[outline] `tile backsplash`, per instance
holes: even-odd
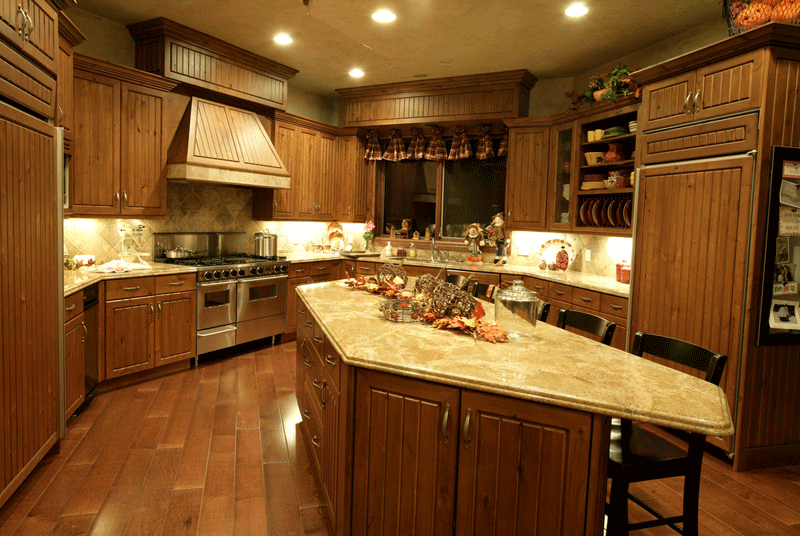
[[[252,194],[251,189],[180,182],[169,182],[167,189],[167,213],[165,219],[119,219],[69,218],[64,221],[64,244],[67,255],[94,254],[98,265],[118,258],[123,243],[118,231],[121,222],[145,226],[137,248],[148,256],[153,254],[153,232],[244,232],[249,236],[265,228],[278,235],[278,248],[281,253],[308,251],[312,243],[325,243],[328,222],[301,222],[257,221],[252,219]],[[559,238],[571,243],[576,257],[567,270],[589,273],[614,278],[616,262],[630,259],[632,242],[630,238],[608,237],[562,233],[513,232],[508,257],[508,264],[539,266],[541,261],[540,248],[548,239]],[[363,224],[346,224],[341,225],[346,236],[351,237],[356,250],[363,248]],[[491,263],[495,255],[491,253],[484,253],[484,261]],[[453,252],[451,258],[465,257],[464,252]],[[591,260],[586,260],[586,250],[591,251]],[[555,254],[549,250],[544,253],[546,257]]]

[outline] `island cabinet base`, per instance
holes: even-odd
[[[297,366],[297,399],[303,417],[300,429],[310,449],[323,491],[330,523],[338,536],[447,535],[593,536],[602,534],[610,422],[609,417],[345,365],[325,331],[306,305],[298,317]]]

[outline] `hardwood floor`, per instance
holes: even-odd
[[[97,395],[85,411],[71,420],[58,453],[50,453],[0,511],[0,535],[205,535],[329,535],[319,487],[305,444],[296,434],[300,417],[294,394],[294,342],[248,352],[163,378]],[[723,461],[706,454],[701,492],[700,534],[714,536],[800,535],[800,466],[736,473]],[[663,508],[680,507],[682,481],[676,479],[638,486],[635,492]],[[639,536],[675,534],[663,527],[635,532]],[[631,504],[631,519],[642,517],[643,512]]]

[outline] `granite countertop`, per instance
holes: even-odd
[[[489,263],[449,262],[433,262],[405,257],[403,261],[403,265],[443,268],[454,270],[475,271],[523,276],[530,276],[545,280],[569,285],[627,298],[630,292],[630,284],[619,283],[614,279],[597,275],[578,272],[565,272],[549,270],[542,270],[537,267],[517,265],[496,265]],[[400,258],[393,258],[389,259],[374,257],[363,257],[356,260],[380,263],[391,262],[399,262]]]
[[[494,344],[475,340],[467,335],[437,329],[419,323],[395,323],[385,320],[377,307],[383,298],[363,291],[350,289],[341,281],[299,286],[298,291],[345,362],[350,365],[579,410],[719,436],[733,435],[733,424],[726,398],[722,389],[699,379],[544,323],[537,324],[535,334],[529,341]],[[482,303],[489,316],[493,314],[492,304]]]
[[[196,268],[192,267],[180,266],[158,263],[150,263],[150,268],[141,270],[136,270],[129,272],[116,272],[112,273],[92,272],[85,267],[74,270],[64,270],[64,294],[67,296],[90,286],[95,283],[103,280],[154,276],[185,273],[196,273]]]

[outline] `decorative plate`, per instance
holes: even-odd
[[[599,213],[598,215],[599,210],[600,200],[598,199],[593,203],[591,213],[591,217],[593,222],[595,226],[600,226],[601,222],[599,218]]]
[[[625,203],[624,199],[620,199],[617,208],[616,218],[619,227],[625,227],[625,224],[623,215]]]
[[[341,224],[337,222],[332,222],[328,224],[327,229],[329,233],[336,230],[343,234],[343,228]]]
[[[336,237],[330,240],[331,251],[337,252],[340,251],[344,249],[345,243],[343,237]]]
[[[612,227],[617,227],[618,225],[616,218],[616,204],[619,202],[615,199],[613,199],[608,203],[607,213],[607,217]]]
[[[579,211],[580,220],[583,225],[588,225],[588,219],[587,214],[588,210],[589,202],[588,200],[584,199],[581,203]]]
[[[569,257],[569,263],[572,263],[575,257],[575,252],[573,246],[568,242],[562,239],[552,239],[543,243],[540,249],[540,257],[550,263],[555,262],[556,254],[563,246]]]
[[[628,200],[625,205],[625,207],[623,211],[623,217],[625,221],[627,227],[631,227],[631,200]]]

